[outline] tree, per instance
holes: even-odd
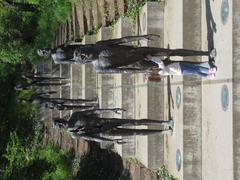
[[[0,59],[5,62],[13,63],[17,63],[26,58],[31,52],[37,32],[36,28],[37,24],[38,13],[34,13],[24,12],[13,9],[8,9],[2,8],[0,12],[0,43],[1,41],[0,48]]]
[[[11,0],[4,0],[1,2],[4,7],[7,8],[12,9],[16,9],[21,11],[32,12],[37,12],[39,7],[39,6],[34,4],[26,3],[15,2]]]

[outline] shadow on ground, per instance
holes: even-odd
[[[91,179],[92,180],[123,180],[131,180],[131,176],[129,170],[123,168],[123,162],[121,157],[116,152],[106,149],[101,149],[98,145],[94,144],[90,144],[90,151],[86,154],[82,156],[80,162],[79,169],[75,178],[76,179],[87,180]]]

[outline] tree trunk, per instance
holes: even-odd
[[[3,3],[4,7],[8,8],[17,9],[21,11],[31,12],[35,12],[38,11],[38,6],[33,4],[24,3],[14,2],[11,0],[3,0]]]

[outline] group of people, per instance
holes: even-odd
[[[181,76],[190,75],[195,75],[201,77],[214,78],[217,68],[210,61],[206,62],[173,61],[169,59],[172,56],[207,56],[213,61],[216,55],[216,50],[206,51],[199,51],[184,49],[169,49],[149,47],[136,47],[122,44],[140,40],[152,40],[160,36],[150,34],[139,36],[128,36],[123,38],[100,41],[94,44],[90,44],[84,45],[76,43],[61,46],[51,49],[38,50],[38,55],[47,57],[51,57],[56,64],[92,64],[97,73],[144,73],[149,80],[153,80],[171,75],[177,75]],[[147,119],[121,119],[100,117],[99,115],[105,112],[109,112],[120,113],[125,110],[120,108],[102,109],[98,108],[96,99],[94,100],[80,99],[76,100],[45,97],[51,92],[45,92],[45,94],[35,94],[30,101],[36,100],[40,103],[51,109],[66,110],[78,109],[68,119],[64,118],[56,118],[53,123],[55,128],[66,129],[71,134],[73,138],[82,138],[86,140],[99,142],[108,141],[106,142],[126,143],[122,138],[109,138],[116,136],[147,135],[158,133],[164,133],[172,130],[174,125],[173,120],[164,121]],[[152,125],[167,125],[167,128],[159,129],[136,129],[128,128],[125,126]],[[46,79],[34,77],[31,83],[16,87],[19,89],[34,85],[42,85]],[[48,77],[54,81],[60,78],[52,77]],[[55,83],[51,85],[64,85]],[[164,60],[160,59],[165,56]]]

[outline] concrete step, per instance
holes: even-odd
[[[74,39],[81,39],[81,38],[86,32],[86,28],[84,22],[84,18],[83,3],[84,2],[80,1],[78,2],[73,5],[74,9],[74,16],[76,17],[73,17],[74,22],[76,34],[74,37],[76,38]]]
[[[51,62],[52,64],[52,72],[51,70],[52,76],[58,77],[62,76],[60,74],[60,65],[56,64],[55,65],[53,61]],[[51,86],[51,90],[54,91],[58,92],[57,93],[52,95],[51,97],[56,98],[60,98],[60,94],[61,88],[58,86]],[[60,117],[60,112],[57,110],[52,110],[52,117],[55,118]]]
[[[121,107],[128,110],[120,115],[114,115],[114,117],[119,118],[125,118],[134,119],[135,107],[135,96],[134,75],[132,74],[115,74],[114,77],[115,82],[114,85],[114,101],[115,107]],[[113,39],[133,35],[133,25],[131,20],[127,18],[123,18],[121,17],[114,26],[113,29]],[[135,156],[135,137],[131,136],[126,136],[128,137],[123,137],[124,141],[126,140],[129,143],[121,145],[115,144],[115,147],[119,154],[123,157],[130,157]]]
[[[81,18],[77,16],[77,12],[79,12],[78,10],[76,13],[76,9],[75,6],[72,6],[72,10],[71,21],[71,29],[70,33],[73,41],[74,39],[75,41],[76,35],[76,28],[77,26],[76,27],[77,22],[77,18]]]
[[[145,118],[162,120],[164,117],[164,87],[163,82],[148,82],[144,81],[143,74],[136,74],[135,77],[135,94],[136,98],[135,105],[135,115],[136,119]],[[137,24],[140,30],[140,34],[156,34],[162,37],[153,41],[140,41],[141,46],[163,47],[164,43],[163,24],[164,26],[164,4],[156,2],[149,2],[145,4],[140,13],[140,24]],[[136,155],[146,167],[154,169],[159,168],[163,164],[164,158],[163,151],[164,153],[164,139],[163,135],[152,135],[148,136],[136,136]],[[155,128],[150,126],[147,128]]]
[[[90,64],[85,64],[87,65],[81,65],[82,75],[82,98],[90,99],[95,98],[97,97],[96,88],[96,72],[94,67]],[[96,35],[85,35],[83,38],[82,43],[85,44],[94,44],[96,41]]]
[[[44,118],[44,121],[51,121],[52,117],[52,115],[51,110],[48,109],[44,107],[44,103],[41,108],[43,110],[41,111],[45,113],[43,114]],[[51,61],[45,61],[43,67],[43,73],[46,73],[51,74],[52,68],[52,66]],[[40,89],[44,91],[44,92],[52,90],[51,89],[51,88],[46,86],[44,87],[40,87]]]
[[[107,13],[106,21],[108,22],[112,22],[115,18],[115,5],[116,1],[112,0],[105,0],[105,3],[107,8],[105,10],[106,15]]]
[[[97,86],[98,92],[97,92],[100,103],[100,107],[103,108],[110,108],[114,107],[114,94],[113,90],[114,84],[114,77],[113,75],[105,74],[97,74]],[[111,39],[112,37],[112,29],[109,27],[103,27],[101,28],[100,28],[98,33],[97,34],[97,41]],[[107,113],[103,115],[106,117],[110,117],[111,115]]]
[[[100,27],[100,26],[104,27],[106,25],[106,21],[105,8],[105,1],[103,0],[99,0],[97,1],[98,15],[98,24],[99,22],[98,26]]]
[[[124,15],[124,11],[125,9],[124,4],[124,0],[117,0],[115,7],[116,5],[117,7],[117,14],[121,17],[125,16]]]
[[[98,9],[98,0],[92,0],[91,3],[91,11],[93,19],[93,28],[96,28],[100,26],[101,24],[100,25],[101,20],[100,18],[99,20],[99,16],[98,12],[99,14]],[[98,21],[100,20],[100,22]]]
[[[82,96],[82,69],[81,65],[71,65],[70,71],[71,75],[71,93],[70,97],[73,99],[81,98]]]
[[[115,82],[114,75],[108,74],[101,74],[97,73],[97,93],[99,100],[99,104],[101,108],[111,108],[115,107],[114,96],[114,86]],[[101,27],[98,32],[96,38],[97,36],[97,41],[105,40],[113,38],[112,37],[112,28],[110,27]],[[113,145],[111,143],[103,142],[100,144],[101,148],[107,148]],[[105,117],[109,117],[107,118],[113,117],[112,113],[105,113],[101,116]]]
[[[66,64],[62,65],[60,65],[60,76],[63,77],[70,79],[71,66]],[[70,84],[69,85],[65,85],[60,87],[60,98],[70,98],[71,91]],[[61,117],[65,117],[69,115],[70,115],[70,111],[69,110],[65,111],[66,110],[60,112]]]
[[[83,13],[84,21],[84,27],[86,27],[85,29],[85,33],[91,30],[92,30],[93,24],[93,18],[91,10],[92,9],[91,5],[91,1],[85,1],[87,0],[83,1],[84,7],[83,5],[84,15]]]

